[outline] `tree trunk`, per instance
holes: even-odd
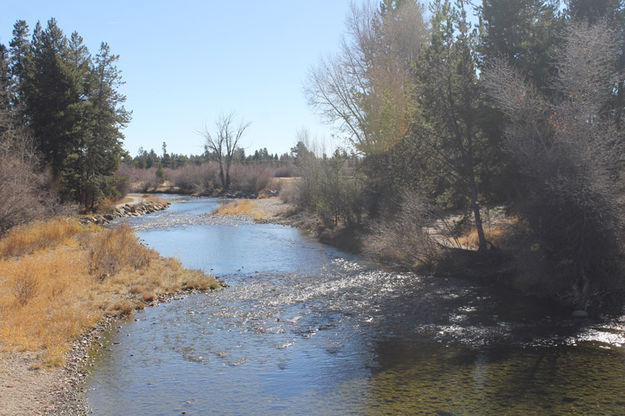
[[[225,181],[224,189],[227,190],[229,189],[230,185],[230,176],[229,172],[230,172],[231,161],[228,159],[226,159]]]
[[[480,211],[479,203],[475,198],[472,202],[473,211],[475,222],[476,228],[478,235],[479,244],[478,247],[478,251],[484,251],[487,247],[487,241],[485,237]]]
[[[224,174],[223,162],[221,158],[218,159],[219,165],[219,173],[220,181],[222,185],[223,190],[227,190],[226,180]]]

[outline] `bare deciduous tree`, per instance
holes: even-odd
[[[228,191],[230,184],[230,170],[231,164],[241,138],[250,123],[241,121],[238,127],[234,127],[234,116],[232,112],[219,117],[216,122],[216,131],[214,135],[206,128],[203,135],[206,140],[207,149],[214,154],[217,158],[219,166],[219,175],[222,187],[224,191]]]
[[[423,20],[421,6],[414,1],[403,2],[398,8],[382,12],[368,3],[360,7],[352,6],[351,16],[348,20],[348,36],[343,40],[341,53],[334,58],[323,60],[317,68],[311,72],[306,93],[309,104],[318,109],[329,122],[337,125],[359,151],[370,154],[387,151],[406,133],[415,111],[415,101],[413,95],[414,84],[411,76],[412,66],[427,38],[427,27]]]

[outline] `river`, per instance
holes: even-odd
[[[574,321],[564,312],[474,285],[466,281],[385,271],[359,258],[314,241],[294,228],[235,219],[202,216],[216,207],[217,199],[180,197],[165,211],[129,220],[143,242],[164,255],[178,257],[184,265],[216,274],[231,286],[217,292],[186,295],[144,310],[107,332],[103,346],[91,352],[93,369],[87,381],[86,398],[95,415],[258,415],[345,415],[427,414],[436,415],[549,414],[625,414],[625,327],[619,318],[600,322]]]

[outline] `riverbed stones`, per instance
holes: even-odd
[[[162,202],[147,201],[131,205],[127,204],[117,208],[111,213],[107,214],[102,214],[93,216],[81,217],[80,222],[84,224],[90,223],[100,225],[106,224],[117,218],[139,216],[167,209],[169,206],[169,202]]]

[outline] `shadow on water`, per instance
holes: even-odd
[[[199,215],[211,211],[216,200],[187,198],[174,203],[168,211],[130,221],[142,240],[165,255],[176,255],[186,266],[203,268],[225,277],[231,287],[217,293],[191,295],[147,309],[108,334],[103,347],[92,355],[96,367],[88,382],[88,400],[95,414],[262,414],[514,414],[625,413],[625,404],[621,398],[625,390],[622,323],[580,323],[566,319],[560,312],[498,294],[461,280],[433,278],[385,271],[304,237],[293,228]]]

